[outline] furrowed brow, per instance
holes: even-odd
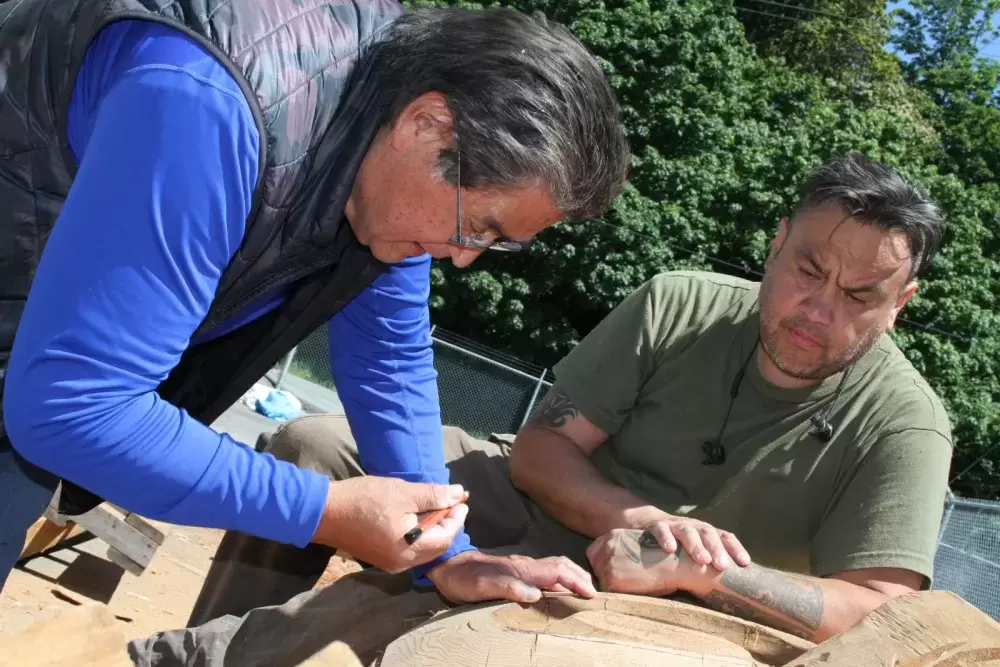
[[[815,271],[824,276],[827,272],[821,267],[815,254],[810,248],[802,248],[799,253],[801,258],[808,262]]]

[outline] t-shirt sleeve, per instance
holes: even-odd
[[[933,572],[933,561],[944,504],[953,445],[943,433],[928,429],[907,429],[881,438],[862,461],[844,492],[823,522],[813,542],[811,553],[811,569],[814,576],[825,576],[845,571],[869,568],[901,568],[925,575],[929,587]]]
[[[662,361],[662,352],[673,332],[682,326],[688,317],[681,307],[693,281],[665,274],[653,278],[627,297],[607,316],[563,359],[553,368],[557,385],[575,405],[580,413],[605,433],[614,434],[621,428],[645,383]]]

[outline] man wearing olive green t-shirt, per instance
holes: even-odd
[[[476,545],[500,557],[455,589],[439,591],[456,603],[501,597],[535,602],[543,589],[590,587],[579,565],[590,565],[603,589],[649,595],[688,593],[709,606],[819,641],[847,628],[890,597],[929,586],[952,449],[948,418],[938,398],[887,335],[940,245],[944,225],[937,208],[895,171],[856,155],[834,159],[812,174],[791,217],[781,220],[760,284],[713,273],[673,272],[656,276],[619,304],[555,369],[556,383],[513,443],[476,441],[458,429],[445,428],[443,443],[452,478],[470,491],[467,531]],[[376,613],[381,623],[350,644],[366,660],[416,619],[444,608],[437,593],[413,589],[408,579],[368,571],[345,577],[325,590],[305,592],[282,606],[255,610],[239,623],[163,633],[141,644],[137,653],[159,655],[233,643],[229,651],[281,651],[279,636],[293,636],[304,646],[322,642],[343,616]],[[234,536],[217,556],[207,586],[216,589],[216,609],[235,615],[281,602],[318,581],[331,554]],[[274,455],[340,479],[364,473],[346,421],[330,415],[300,419],[280,429],[268,446]],[[546,579],[529,583],[520,573],[519,554],[547,559]],[[156,665],[185,664],[162,659]]]
[[[517,437],[511,459],[511,477],[534,501],[536,519],[575,551],[597,536],[586,552],[601,585],[614,591],[661,595],[681,590],[714,607],[820,641],[844,629],[889,598],[929,586],[952,449],[948,418],[938,398],[886,334],[917,287],[915,276],[931,262],[944,227],[937,209],[897,173],[855,155],[832,161],[814,173],[792,218],[782,220],[760,284],[709,273],[682,272],[659,275],[627,298],[555,368],[556,382],[539,411]]]

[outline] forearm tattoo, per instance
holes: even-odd
[[[718,611],[780,629],[807,639],[813,638],[821,623],[824,611],[824,596],[819,584],[810,578],[769,569],[752,564],[746,567],[731,566],[724,571],[716,584],[717,588],[701,599],[707,606]],[[651,532],[631,530],[618,532],[615,551],[622,553],[634,564],[650,567],[658,565],[669,559],[683,560],[686,553],[682,547],[672,554],[664,552]]]
[[[824,611],[824,598],[821,586],[814,580],[761,567],[752,564],[744,568],[733,566],[724,571],[719,582],[722,588],[717,588],[702,599],[709,607],[725,613],[780,629],[804,638],[811,639],[820,626]]]
[[[562,390],[554,386],[547,394],[530,419],[533,424],[551,428],[560,428],[579,415],[577,408]]]
[[[616,551],[622,551],[631,562],[649,567],[661,564],[666,560],[672,559],[680,561],[684,556],[682,549],[670,554],[663,551],[654,535],[648,531],[619,531],[617,540]]]

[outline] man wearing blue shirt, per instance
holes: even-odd
[[[107,2],[24,0],[0,5],[0,283],[0,370],[4,370],[0,478],[0,587],[21,550],[26,530],[48,503],[61,479],[60,507],[66,514],[83,513],[104,499],[158,520],[236,530],[287,544],[327,543],[392,572],[423,564],[417,575],[472,547],[461,529],[467,511],[445,468],[427,308],[431,256],[466,266],[486,249],[516,250],[554,222],[597,216],[621,188],[628,156],[612,93],[594,58],[563,29],[510,11],[429,10],[405,14],[393,0],[279,0],[263,3],[246,0],[111,0]],[[294,345],[329,321],[332,372],[370,477],[338,482],[257,452],[207,427]],[[410,546],[401,539],[421,511],[455,506],[447,519]]]

